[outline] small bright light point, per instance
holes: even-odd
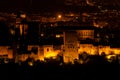
[[[62,16],[63,15],[58,15],[58,18],[61,18]]]
[[[62,63],[58,64],[61,66],[64,64]]]
[[[29,66],[33,66],[33,62],[28,62]]]
[[[60,38],[60,35],[56,35],[56,38]]]
[[[44,34],[41,34],[41,36],[44,36]]]
[[[15,31],[14,30],[10,30],[11,34],[14,35],[15,35]]]
[[[8,63],[7,59],[6,61],[5,59],[4,63]]]
[[[26,14],[21,14],[21,16],[20,14],[21,18],[26,18]]]
[[[74,16],[73,12],[72,14],[71,12],[70,16]]]

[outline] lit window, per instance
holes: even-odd
[[[60,35],[56,35],[56,38],[60,38]]]

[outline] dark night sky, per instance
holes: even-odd
[[[35,11],[33,10],[38,11],[52,11],[59,10],[57,11],[62,10],[64,10],[65,7],[64,0],[4,0],[0,0],[0,10],[8,10],[9,8],[9,12],[11,10],[20,10],[31,11]],[[93,0],[91,1],[95,1],[99,3],[103,2],[108,3],[110,3],[111,6],[111,4],[118,5],[120,4],[120,0]],[[68,8],[70,9],[69,6]],[[30,2],[32,1],[32,3]]]
[[[0,0],[0,7],[27,7],[28,6],[29,8],[31,1],[33,2],[33,6],[40,6],[38,7],[43,6],[58,6],[65,3],[62,3],[66,0]],[[120,1],[120,0],[91,0],[99,3],[103,2],[113,4],[119,5]]]
[[[51,9],[56,7],[57,9],[58,7],[63,5],[62,0],[0,0],[0,8],[4,8],[17,9],[31,9],[29,8],[38,9],[49,8],[47,9],[51,8]]]
[[[19,8],[24,8],[33,7],[37,8],[40,7],[38,8],[49,7],[53,7],[61,5],[61,1],[63,0],[0,0],[0,7],[9,8],[16,8],[14,7]],[[31,3],[32,1],[32,5]]]

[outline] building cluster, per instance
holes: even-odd
[[[119,23],[120,11],[112,10],[106,10],[108,9],[102,10],[101,8],[99,5],[98,7],[101,11],[93,13],[81,12],[77,13],[75,12],[71,12],[55,13],[52,15],[48,13],[43,15],[41,14],[32,14],[26,15],[26,13],[20,13],[16,15],[14,13],[10,14],[0,13],[0,20],[5,20],[6,23],[8,18],[9,22],[9,24],[8,28],[10,32],[11,37],[10,38],[12,44],[3,46],[2,44],[0,47],[0,58],[9,59],[14,59],[15,62],[25,61],[29,58],[31,58],[35,60],[40,60],[44,61],[47,59],[51,58],[56,59],[60,57],[62,61],[66,63],[71,62],[73,63],[75,59],[76,60],[80,61],[80,55],[85,53],[89,55],[103,55],[101,54],[112,55],[110,54],[119,55],[120,53],[120,48],[119,43],[120,45],[119,39],[120,41],[119,34],[120,36],[119,27]],[[94,3],[89,0],[65,0],[65,4],[68,5],[79,5],[86,6],[86,3],[93,7]],[[92,8],[89,9],[92,10]],[[4,18],[7,17],[7,19]]]
[[[50,29],[46,30],[44,30],[48,28],[48,26],[45,27],[39,24],[40,25],[33,25],[33,22],[30,26],[28,23],[24,22],[22,23],[17,20],[15,26],[15,30],[10,30],[14,40],[12,45],[10,46],[0,46],[0,54],[1,58],[10,59],[14,59],[16,63],[17,62],[25,61],[29,58],[31,58],[35,60],[35,61],[38,60],[44,61],[47,59],[51,58],[56,59],[60,57],[61,57],[61,60],[66,63],[70,62],[74,63],[75,60],[80,60],[80,55],[84,53],[88,54],[89,55],[103,55],[101,54],[112,55],[110,54],[119,55],[120,53],[120,48],[118,47],[113,47],[112,42],[112,41],[117,38],[116,35],[120,34],[112,34],[114,33],[106,34],[110,31],[107,29],[106,31],[102,28],[97,28],[93,26],[56,26],[54,30],[51,29],[54,27],[50,27]],[[60,40],[64,42],[62,43],[56,42],[55,40]],[[60,33],[53,33],[53,31],[58,31],[57,30],[62,32]],[[30,29],[33,31],[30,31],[29,27],[33,27]],[[109,31],[107,32],[106,32],[107,30]],[[106,33],[104,33],[105,31]],[[29,37],[28,35],[29,33]],[[117,44],[119,44],[118,42]],[[38,27],[40,28],[37,28]],[[57,44],[54,44],[55,43]]]

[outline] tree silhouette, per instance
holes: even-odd
[[[0,22],[0,45],[10,45],[11,43],[11,38],[9,28],[8,28],[6,24],[5,26],[5,23],[1,21]]]

